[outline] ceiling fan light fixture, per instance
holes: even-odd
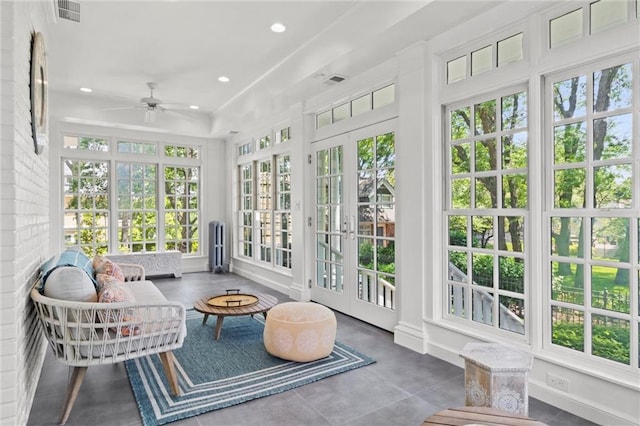
[[[198,110],[199,108],[199,106],[194,105],[190,105],[189,108],[194,110]]]
[[[220,76],[218,79],[218,81],[225,83],[229,82],[231,80],[228,77],[224,76]]]
[[[155,122],[155,116],[156,114],[155,109],[151,108],[148,108],[145,113],[144,120],[145,123],[151,123]]]
[[[81,87],[79,90],[86,93],[91,93],[92,91],[92,89],[87,87]]]

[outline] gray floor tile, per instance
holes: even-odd
[[[394,425],[403,426],[420,425],[425,418],[442,409],[464,405],[464,373],[463,369],[428,355],[423,355],[394,344],[392,334],[340,313],[336,313],[338,323],[337,340],[375,359],[376,363],[353,371],[324,379],[296,389],[171,423],[176,426],[241,426],[246,425],[277,426]],[[68,426],[139,426],[142,421],[123,365],[90,367],[68,422]],[[262,292],[274,295],[282,302],[290,300],[287,296],[249,280],[232,274],[189,273],[178,279],[165,277],[152,279],[158,287],[169,299],[179,301],[189,308],[201,297],[222,293],[229,288],[238,288],[243,292]],[[53,358],[48,350],[28,422],[28,426],[57,424],[63,402],[69,372],[67,367]],[[530,398],[530,416],[554,426],[593,424],[557,408]]]

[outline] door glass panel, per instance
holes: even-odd
[[[357,222],[358,246],[358,299],[384,308],[395,309],[395,166],[395,133],[386,133],[375,137],[358,140],[358,171],[356,172],[358,180]]]
[[[316,286],[342,293],[343,291],[343,257],[344,243],[341,231],[344,226],[343,207],[342,146],[317,151],[316,157]]]

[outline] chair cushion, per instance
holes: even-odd
[[[87,302],[94,302],[98,301],[98,296],[94,284],[83,269],[73,266],[58,266],[49,273],[47,279],[47,283],[44,289],[44,295],[48,297],[70,301]]]

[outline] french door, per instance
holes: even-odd
[[[393,120],[313,143],[313,162],[315,181],[314,206],[315,210],[314,231],[314,257],[315,276],[311,291],[311,298],[334,309],[377,326],[391,331],[397,322],[396,305],[395,254],[395,133]]]

